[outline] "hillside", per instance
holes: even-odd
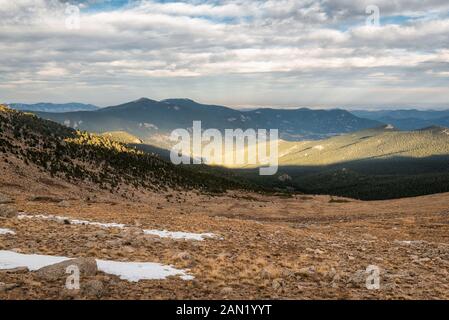
[[[415,130],[432,126],[438,126],[449,127],[449,110],[421,110],[412,109],[408,110],[383,110],[375,111],[355,110],[350,112],[359,117],[373,120],[392,125],[401,130]]]
[[[224,178],[202,173],[198,170],[193,171],[188,168],[177,167],[155,155],[144,153],[104,137],[74,130],[50,121],[40,119],[34,115],[15,111],[4,106],[0,106],[0,146],[2,162],[8,163],[14,159],[26,165],[38,167],[42,170],[70,182],[77,182],[94,184],[104,189],[119,193],[126,194],[130,187],[135,189],[140,188],[157,191],[172,189],[188,190],[193,189],[208,191],[223,191],[227,188],[237,188],[243,185]]]
[[[46,113],[40,112],[36,113],[43,118],[55,121],[73,128],[101,133],[113,131],[123,131],[135,136],[148,144],[155,144],[159,147],[164,147],[158,141],[164,142],[173,129],[184,128],[191,128],[193,121],[202,120],[202,128],[231,129],[244,129],[253,128],[278,129],[282,138],[289,140],[318,139],[342,133],[346,133],[368,128],[379,126],[381,122],[359,118],[344,110],[325,110],[297,109],[288,110],[266,109],[260,109],[249,111],[240,111],[222,106],[201,104],[188,99],[172,99],[157,101],[144,98],[124,104],[105,108],[90,112]]]
[[[279,170],[277,176],[260,178],[256,170],[249,166],[237,170],[242,175],[250,177],[269,188],[275,188],[293,190],[309,194],[329,194],[367,200],[391,199],[436,193],[449,192],[449,129],[442,127],[431,127],[420,130],[405,132],[396,130],[390,126],[386,126],[375,129],[371,129],[318,141],[309,141],[297,142],[279,141]]]
[[[281,141],[279,146],[280,160],[279,162],[281,166],[321,166],[360,160],[366,160],[385,159],[397,157],[410,158],[422,158],[445,155],[449,155],[449,129],[441,127],[433,127],[415,131],[398,131],[388,126],[375,129],[361,131],[354,133],[330,138],[325,140],[300,142],[293,142]]]

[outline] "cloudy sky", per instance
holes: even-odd
[[[158,99],[173,97],[191,98],[205,103],[223,104],[236,107],[262,106],[301,107],[392,108],[396,107],[449,108],[449,0],[443,0],[204,0],[168,1],[87,0],[83,1],[44,0],[0,0],[0,102],[85,102],[102,106],[113,105],[143,97]],[[378,23],[375,16],[376,6],[381,14]]]

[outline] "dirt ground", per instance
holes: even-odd
[[[292,198],[235,192],[220,196],[201,195],[194,192],[176,192],[160,194],[136,192],[127,199],[85,184],[73,185],[50,177],[41,171],[27,167],[26,172],[18,163],[0,164],[0,193],[12,199],[9,205],[26,214],[50,214],[84,219],[92,221],[124,223],[132,227],[124,229],[68,224],[55,221],[12,218],[0,219],[0,227],[15,230],[16,235],[0,235],[0,250],[11,250],[22,253],[94,258],[122,261],[157,262],[188,270],[195,279],[187,281],[174,276],[164,280],[145,280],[135,283],[122,280],[115,276],[99,272],[95,277],[82,277],[82,282],[97,280],[103,284],[101,291],[68,291],[63,281],[43,281],[33,272],[24,270],[0,271],[0,283],[4,284],[0,292],[0,300],[5,299],[449,299],[449,194],[443,194],[398,200],[367,202],[323,196],[299,195]],[[216,234],[222,237],[201,241],[168,239],[138,233],[142,229],[152,229]],[[380,271],[380,289],[366,289],[367,266],[377,266]]]

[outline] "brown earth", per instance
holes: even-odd
[[[83,291],[71,292],[64,289],[65,280],[46,281],[26,270],[0,271],[0,299],[272,299],[449,299],[449,194],[443,194],[398,200],[367,202],[323,196],[308,196],[300,195],[290,198],[235,192],[216,197],[189,192],[179,193],[148,193],[133,190],[134,196],[126,199],[83,183],[72,185],[54,178],[31,166],[24,167],[12,159],[7,163],[0,163],[0,194],[13,199],[9,206],[30,214],[50,214],[80,218],[92,221],[126,223],[136,229],[103,229],[95,226],[69,225],[59,222],[0,217],[0,227],[14,230],[17,235],[0,235],[0,250],[14,250],[18,252],[64,256],[76,258],[85,257],[125,261],[158,262],[189,270],[195,279],[188,282],[175,277],[164,280],[149,280],[133,283],[102,273],[82,278]],[[220,235],[223,239],[208,239],[204,241],[171,240],[140,234],[139,229],[154,229],[202,233],[211,232]],[[379,290],[367,290],[365,270],[370,264],[380,267],[381,286]]]

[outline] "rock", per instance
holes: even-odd
[[[357,288],[361,288],[366,286],[366,281],[367,277],[366,270],[359,270],[349,277],[347,284],[351,287]]]
[[[93,296],[97,298],[101,298],[104,294],[105,292],[105,288],[103,284],[104,283],[99,280],[88,280],[82,287],[82,293],[85,295],[89,296]]]
[[[283,174],[279,176],[278,179],[279,181],[283,182],[287,182],[292,180],[292,178],[287,174]]]
[[[0,218],[12,218],[16,217],[18,213],[16,209],[10,206],[9,206],[2,204],[0,206]]]
[[[223,288],[222,288],[220,292],[222,293],[220,294],[227,295],[228,295],[232,293],[233,291],[234,290],[230,287],[225,287]]]
[[[59,203],[63,201],[64,200],[56,197],[43,195],[35,195],[27,198],[28,201],[37,202],[44,202]]]
[[[129,246],[124,246],[123,249],[124,252],[127,253],[134,253],[135,251],[135,249],[133,247]]]
[[[280,279],[274,279],[272,283],[272,287],[274,290],[278,290],[282,288],[284,285],[284,284],[283,280],[279,278]]]
[[[67,203],[69,202],[62,200],[64,201],[62,201],[57,204],[59,208],[60,207],[66,208],[70,207],[70,203]]]
[[[2,293],[13,289],[18,287],[19,285],[15,283],[11,284],[6,284],[2,282],[0,282],[0,293]]]
[[[29,272],[29,269],[26,267],[17,267],[17,268],[1,270],[0,269],[0,273],[4,273],[11,274],[15,273],[16,274],[20,274]]]
[[[78,267],[80,271],[80,276],[95,276],[98,270],[96,260],[92,258],[80,258],[76,259],[69,260],[42,268],[36,271],[36,275],[40,278],[47,280],[56,280],[64,277],[68,277],[70,274],[66,272],[68,267],[74,265]]]
[[[314,272],[316,271],[314,267],[306,267],[298,270],[298,274],[301,276],[308,277],[316,273]]]
[[[181,252],[177,254],[174,257],[174,259],[179,260],[190,260],[192,259],[192,255],[191,257],[190,253],[186,252]]]
[[[270,278],[270,274],[268,270],[265,268],[266,269],[262,269],[260,273],[261,278],[264,279],[268,279]]]
[[[289,278],[294,277],[295,273],[291,270],[287,269],[283,269],[285,270],[282,270],[282,276],[286,278]]]
[[[8,204],[13,203],[12,199],[5,195],[1,194],[0,195],[0,204]]]

